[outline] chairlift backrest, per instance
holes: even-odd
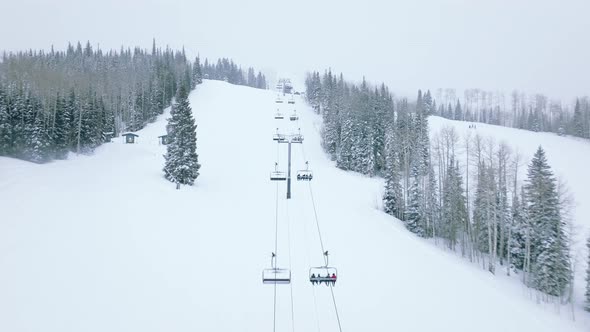
[[[270,180],[273,181],[283,181],[287,179],[286,173],[285,172],[277,171],[272,171],[270,174]]]
[[[262,279],[264,284],[289,284],[291,281],[291,272],[289,269],[271,268],[269,269],[264,269],[262,275]]]

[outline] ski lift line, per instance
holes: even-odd
[[[274,287],[273,305],[273,332],[276,332],[276,300],[277,286],[275,282]]]
[[[317,332],[321,332],[318,310],[317,299],[315,291],[315,287],[311,287],[312,291],[313,298],[314,304],[314,309],[316,324]],[[308,242],[309,236],[308,228],[306,220],[309,218],[304,218],[307,219],[302,222],[303,226],[304,234],[305,241]],[[305,245],[305,253],[306,265],[310,267],[311,263],[309,250],[309,246]]]
[[[285,213],[286,213],[287,223],[287,232],[288,248],[289,266],[289,270],[292,270],[292,266],[291,245],[291,226],[289,212],[289,200],[286,200]],[[290,283],[290,289],[291,311],[291,322],[292,332],[295,332],[294,313],[294,308],[293,289],[293,285],[294,284]]]
[[[274,260],[275,267],[280,266],[277,264],[278,258],[277,259],[278,252],[278,209],[279,201],[278,196],[279,192],[279,188],[278,181],[276,185],[275,204],[275,243],[274,254],[275,262]]]
[[[273,254],[274,264],[273,268],[276,268],[278,266],[277,262],[278,258],[276,257],[278,249],[278,209],[279,201],[278,197],[279,193],[279,186],[277,181],[276,187],[275,200],[275,250]],[[274,285],[273,304],[273,332],[276,332],[276,306],[277,288],[277,284],[275,281]]]
[[[310,196],[313,208],[314,215],[316,226],[318,233],[321,249],[322,253],[322,257],[324,257],[325,265],[328,266],[327,255],[324,255],[325,251],[326,253],[324,246],[319,223],[319,219],[317,214],[317,210],[311,184],[311,181],[309,181],[309,188]],[[301,147],[302,149],[302,155],[305,161],[305,151],[302,143]]]
[[[333,287],[334,286],[330,284],[330,290],[332,298],[335,311],[339,329],[340,332],[342,332],[342,328],[339,314],[335,298]]]
[[[324,249],[323,241],[321,236],[321,232],[319,224],[319,219],[318,219],[316,206],[312,188],[311,181],[307,184],[309,185],[310,196],[312,203],[314,214],[316,224],[322,253],[327,253]],[[329,284],[335,312],[339,329],[339,332],[342,332],[341,322],[334,294],[333,285]],[[301,146],[303,159],[306,160],[305,156],[305,150],[303,144]],[[324,255],[325,262],[326,268],[328,265],[328,256]],[[314,297],[315,295],[315,289],[314,291]]]
[[[317,211],[314,198],[312,189],[311,182],[309,182],[309,186],[310,196],[312,202],[314,213],[317,229],[321,247],[322,248],[322,252],[326,253],[326,251],[324,251],[324,248],[319,225],[319,221],[317,215]],[[342,332],[342,328],[338,310],[333,289],[333,285],[329,283],[332,298],[338,324],[339,330],[339,332]],[[328,255],[324,255],[325,262],[326,264],[326,268],[328,265]]]

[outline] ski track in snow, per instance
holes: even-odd
[[[280,105],[286,116],[296,107],[301,121],[274,120],[276,93],[207,80],[189,96],[197,124],[198,152],[202,167],[195,186],[177,190],[162,177],[164,146],[158,145],[157,136],[164,133],[166,114],[139,132],[138,144],[123,144],[121,138],[100,147],[92,156],[72,156],[69,160],[40,165],[0,157],[0,331],[272,331],[273,287],[261,283],[261,271],[270,266],[270,253],[274,250],[276,185],[267,179],[279,152],[279,164],[286,170],[286,145],[277,146],[270,138],[278,126],[286,134],[300,128],[305,138],[303,147],[314,174],[312,185],[325,248],[331,252],[330,264],[339,269],[339,278],[334,290],[344,331],[498,331],[498,321],[503,331],[585,331],[589,325],[582,319],[574,324],[565,311],[558,315],[530,300],[513,280],[494,277],[477,267],[410,234],[400,223],[379,210],[383,181],[336,169],[320,148],[318,130],[321,121],[297,96],[295,105]],[[329,290],[324,285],[313,288],[307,280],[309,267],[323,264],[307,183],[293,181],[293,200],[285,200],[285,183],[279,183],[279,229],[278,266],[292,267],[295,331],[338,330]],[[291,331],[290,286],[277,286],[277,331]],[[293,171],[304,167],[303,149],[293,146]],[[559,173],[554,152],[547,147],[548,159]]]

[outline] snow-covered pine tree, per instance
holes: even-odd
[[[576,100],[572,122],[573,126],[573,130],[572,130],[574,135],[580,137],[586,137],[584,127],[584,121],[581,108],[580,101],[581,100],[577,99]]]
[[[460,101],[458,99],[455,108],[454,115],[454,119],[456,120],[464,120],[464,117]]]
[[[526,250],[526,235],[528,234],[527,229],[528,226],[524,217],[521,204],[518,195],[515,194],[512,201],[511,212],[511,219],[512,223],[511,238],[508,244],[509,250],[511,257],[511,262],[516,269],[522,270],[524,269],[524,265]]]
[[[9,111],[8,99],[6,94],[4,90],[0,84],[0,154],[5,156],[11,154],[12,141],[12,126]]]
[[[585,299],[585,307],[584,307],[586,311],[590,311],[590,238],[589,236],[586,243],[588,259],[587,262],[586,276],[585,280],[586,282]]]
[[[403,196],[400,184],[401,177],[400,175],[399,156],[396,149],[395,140],[395,125],[393,117],[387,122],[385,137],[385,187],[383,199],[384,207],[385,212],[402,220],[403,208]]]
[[[321,100],[323,121],[321,133],[322,141],[322,145],[327,153],[331,156],[332,159],[336,159],[336,153],[338,141],[338,118],[337,111],[338,113],[336,102],[338,91],[336,81],[331,72],[332,71],[327,71],[324,75],[322,83],[322,96]]]
[[[422,191],[420,187],[420,171],[418,165],[414,165],[411,172],[411,185],[409,190],[408,201],[405,213],[404,223],[407,229],[419,236],[424,237],[425,233],[424,225],[425,223]]]
[[[25,159],[37,163],[44,163],[49,157],[49,151],[50,145],[49,136],[44,124],[44,116],[41,111],[41,103],[34,98],[30,98],[28,112],[30,112],[29,116],[33,117],[32,122],[25,124],[25,130],[26,134],[25,139]]]
[[[464,195],[464,191],[462,182],[462,178],[460,174],[458,165],[455,161],[453,156],[451,155],[448,166],[446,179],[445,180],[443,194],[442,218],[441,225],[442,229],[441,236],[447,239],[449,248],[455,250],[459,235],[467,220],[466,199]]]
[[[193,87],[202,83],[203,75],[199,56],[197,56],[193,64],[193,82],[194,86]]]
[[[196,125],[188,99],[188,93],[185,86],[181,85],[178,94],[178,98],[171,112],[171,118],[167,119],[170,130],[164,169],[166,179],[177,184],[177,189],[181,184],[188,185],[193,185],[195,180],[199,175],[200,164],[198,162],[198,156],[196,152]]]
[[[556,181],[548,163],[543,148],[539,147],[529,165],[526,183],[524,187],[526,192],[528,218],[534,231],[531,243],[532,280],[532,286],[537,289],[549,295],[556,296],[562,296],[567,288],[571,279],[571,273],[569,261],[569,244],[561,217],[560,205],[556,185]]]
[[[437,231],[439,224],[440,209],[439,198],[437,194],[438,190],[436,174],[432,165],[430,165],[428,174],[428,178],[426,186],[425,198],[426,206],[425,214],[426,220],[426,225],[425,236],[428,237],[438,236]]]
[[[53,144],[55,151],[55,155],[57,159],[66,159],[69,146],[68,136],[71,130],[70,124],[71,124],[70,114],[67,113],[66,108],[66,103],[65,99],[58,94],[56,99],[55,106],[55,118],[54,131],[52,136],[53,140]]]
[[[348,109],[342,113],[342,124],[341,128],[340,141],[338,145],[338,149],[336,157],[336,166],[341,169],[346,170],[350,170],[353,165],[353,147],[355,138],[354,133],[355,128],[354,127],[353,119]]]

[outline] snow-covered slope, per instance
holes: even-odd
[[[310,193],[314,196],[325,249],[331,251],[330,263],[339,269],[339,279],[334,291],[344,331],[535,331],[584,331],[587,327],[539,307],[511,287],[504,287],[486,272],[413,236],[397,222],[377,209],[383,181],[337,170],[320,149],[318,130],[320,121],[298,98],[295,107],[302,119],[297,123],[273,119],[275,93],[206,80],[189,98],[198,124],[198,150],[202,168],[196,185],[178,191],[161,177],[164,149],[156,140],[164,131],[165,117],[141,131],[138,144],[128,146],[120,141],[105,145],[93,155],[39,166],[1,157],[0,163],[0,331],[271,331],[273,326],[273,286],[261,284],[261,270],[269,265],[275,239],[275,203],[278,207],[278,264],[293,268],[293,322],[291,318],[291,287],[277,286],[277,331],[296,331],[338,331],[331,293],[325,285],[312,287],[306,279],[309,267],[323,264]],[[285,167],[286,145],[277,146],[270,138],[278,126],[286,133],[300,128],[305,137],[304,146],[293,146],[294,169],[300,169],[307,159],[314,172],[311,192],[307,183],[293,182],[293,199],[285,200],[285,184],[270,183],[267,176],[277,159]],[[289,115],[292,104],[280,106]]]

